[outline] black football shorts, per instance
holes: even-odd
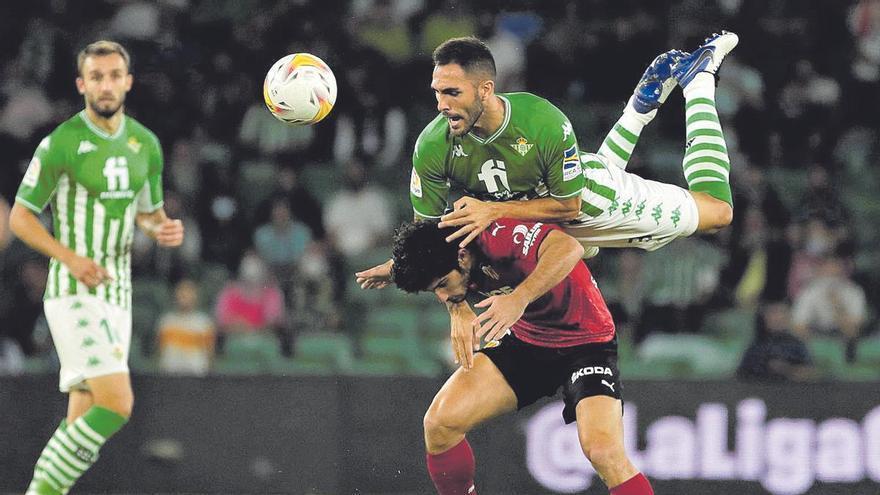
[[[533,345],[522,341],[511,333],[500,339],[499,345],[485,348],[480,351],[489,357],[502,374],[517,396],[518,410],[532,404],[542,397],[555,395],[562,386],[565,405],[563,416],[566,424],[574,422],[576,418],[575,408],[579,401],[584,398],[602,395],[620,399],[622,386],[617,363],[617,337],[606,343],[586,344],[564,348],[550,348]]]

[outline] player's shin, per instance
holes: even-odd
[[[683,161],[683,171],[690,190],[696,192],[703,192],[732,206],[732,197],[729,179],[730,162],[725,141],[715,105],[715,83],[714,76],[706,71],[696,75],[692,81],[683,89],[686,105],[686,146]]]
[[[432,480],[439,495],[477,495],[474,485],[475,469],[475,460],[472,449],[465,438],[460,443],[446,451],[439,454],[426,454],[427,467]]]
[[[33,479],[27,490],[27,495],[48,495],[65,494],[70,488],[94,463],[103,444],[126,423],[127,419],[107,409],[94,405],[84,414],[69,425],[64,419],[50,439],[37,461]]]
[[[646,113],[640,113],[635,110],[631,100],[627,104],[622,114],[603,141],[598,153],[606,158],[612,164],[620,168],[625,169],[637,143],[643,129],[654,117],[657,113],[656,109]]]

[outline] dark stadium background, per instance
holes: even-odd
[[[421,415],[450,370],[445,310],[429,297],[359,290],[351,274],[385,260],[392,225],[411,217],[407,191],[413,140],[437,111],[430,88],[430,50],[450,36],[474,34],[488,40],[499,60],[499,91],[534,91],[562,108],[573,122],[582,150],[596,150],[652,57],[670,48],[694,49],[709,33],[724,28],[738,32],[741,42],[722,70],[717,103],[731,153],[736,215],[733,226],[718,235],[678,241],[654,254],[605,250],[589,263],[618,320],[632,451],[660,494],[880,494],[880,337],[877,333],[880,155],[880,4],[877,0],[485,1],[392,0],[314,1],[169,0],[156,2],[35,0],[0,4],[0,206],[9,205],[39,139],[83,106],[74,86],[76,52],[90,41],[107,37],[131,50],[135,80],[126,111],[156,132],[164,146],[166,205],[201,241],[172,256],[136,242],[134,253],[134,332],[131,362],[136,398],[133,420],[103,451],[102,458],[72,493],[256,493],[400,495],[432,492],[423,461]],[[57,391],[57,364],[40,305],[47,261],[5,235],[0,227],[0,493],[20,493],[66,402]],[[172,376],[160,367],[157,322],[172,305],[174,284],[183,279],[195,280],[208,315],[279,197],[312,240],[296,257],[271,266],[286,300],[284,321],[263,333],[225,335],[207,376]],[[491,423],[472,434],[480,494],[605,493],[549,401]],[[793,303],[818,266],[831,257],[839,259],[868,302],[860,339],[851,345],[835,334],[807,338],[810,369],[792,377],[740,365],[746,348],[766,342],[765,307]],[[262,79],[272,62],[291,52],[313,52],[332,66],[339,85],[339,100],[327,120],[312,128],[287,128],[271,119],[262,102]],[[683,118],[681,93],[675,93],[644,133],[628,169],[646,177],[682,184]],[[382,231],[363,234],[328,212],[343,194],[366,190],[379,199]]]

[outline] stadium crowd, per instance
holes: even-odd
[[[159,250],[145,239],[135,239],[133,263],[135,286],[133,368],[200,374],[212,371],[370,370],[382,373],[444,367],[445,310],[433,301],[360,291],[351,274],[387,258],[392,227],[411,216],[407,188],[414,138],[437,111],[429,85],[432,49],[448,37],[474,34],[486,40],[497,60],[499,91],[529,91],[550,99],[572,119],[582,151],[596,150],[647,63],[663,50],[696,46],[711,27],[735,30],[743,41],[722,68],[716,99],[730,149],[736,213],[733,226],[716,235],[683,239],[659,251],[605,250],[588,262],[613,310],[633,363],[665,363],[652,372],[737,375],[745,379],[807,379],[819,376],[875,376],[880,355],[875,334],[880,264],[876,162],[880,159],[880,0],[672,1],[559,1],[353,0],[348,2],[204,0],[66,2],[41,0],[0,7],[0,39],[7,48],[0,57],[0,218],[3,222],[37,142],[83,104],[74,89],[76,51],[95,38],[121,41],[132,53],[135,84],[125,109],[156,132],[165,148],[166,211],[186,224],[187,240],[179,251]],[[14,373],[51,366],[49,335],[41,316],[47,261],[0,230],[0,371]],[[315,127],[287,127],[274,120],[261,101],[261,80],[273,61],[292,51],[318,54],[335,70],[340,94],[330,118]],[[646,177],[680,184],[682,104],[667,103],[630,161],[630,169]]]

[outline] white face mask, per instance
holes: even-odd
[[[239,269],[239,277],[244,282],[252,284],[257,284],[263,282],[265,278],[265,268],[262,262],[257,258],[253,256],[246,256],[241,262]]]

